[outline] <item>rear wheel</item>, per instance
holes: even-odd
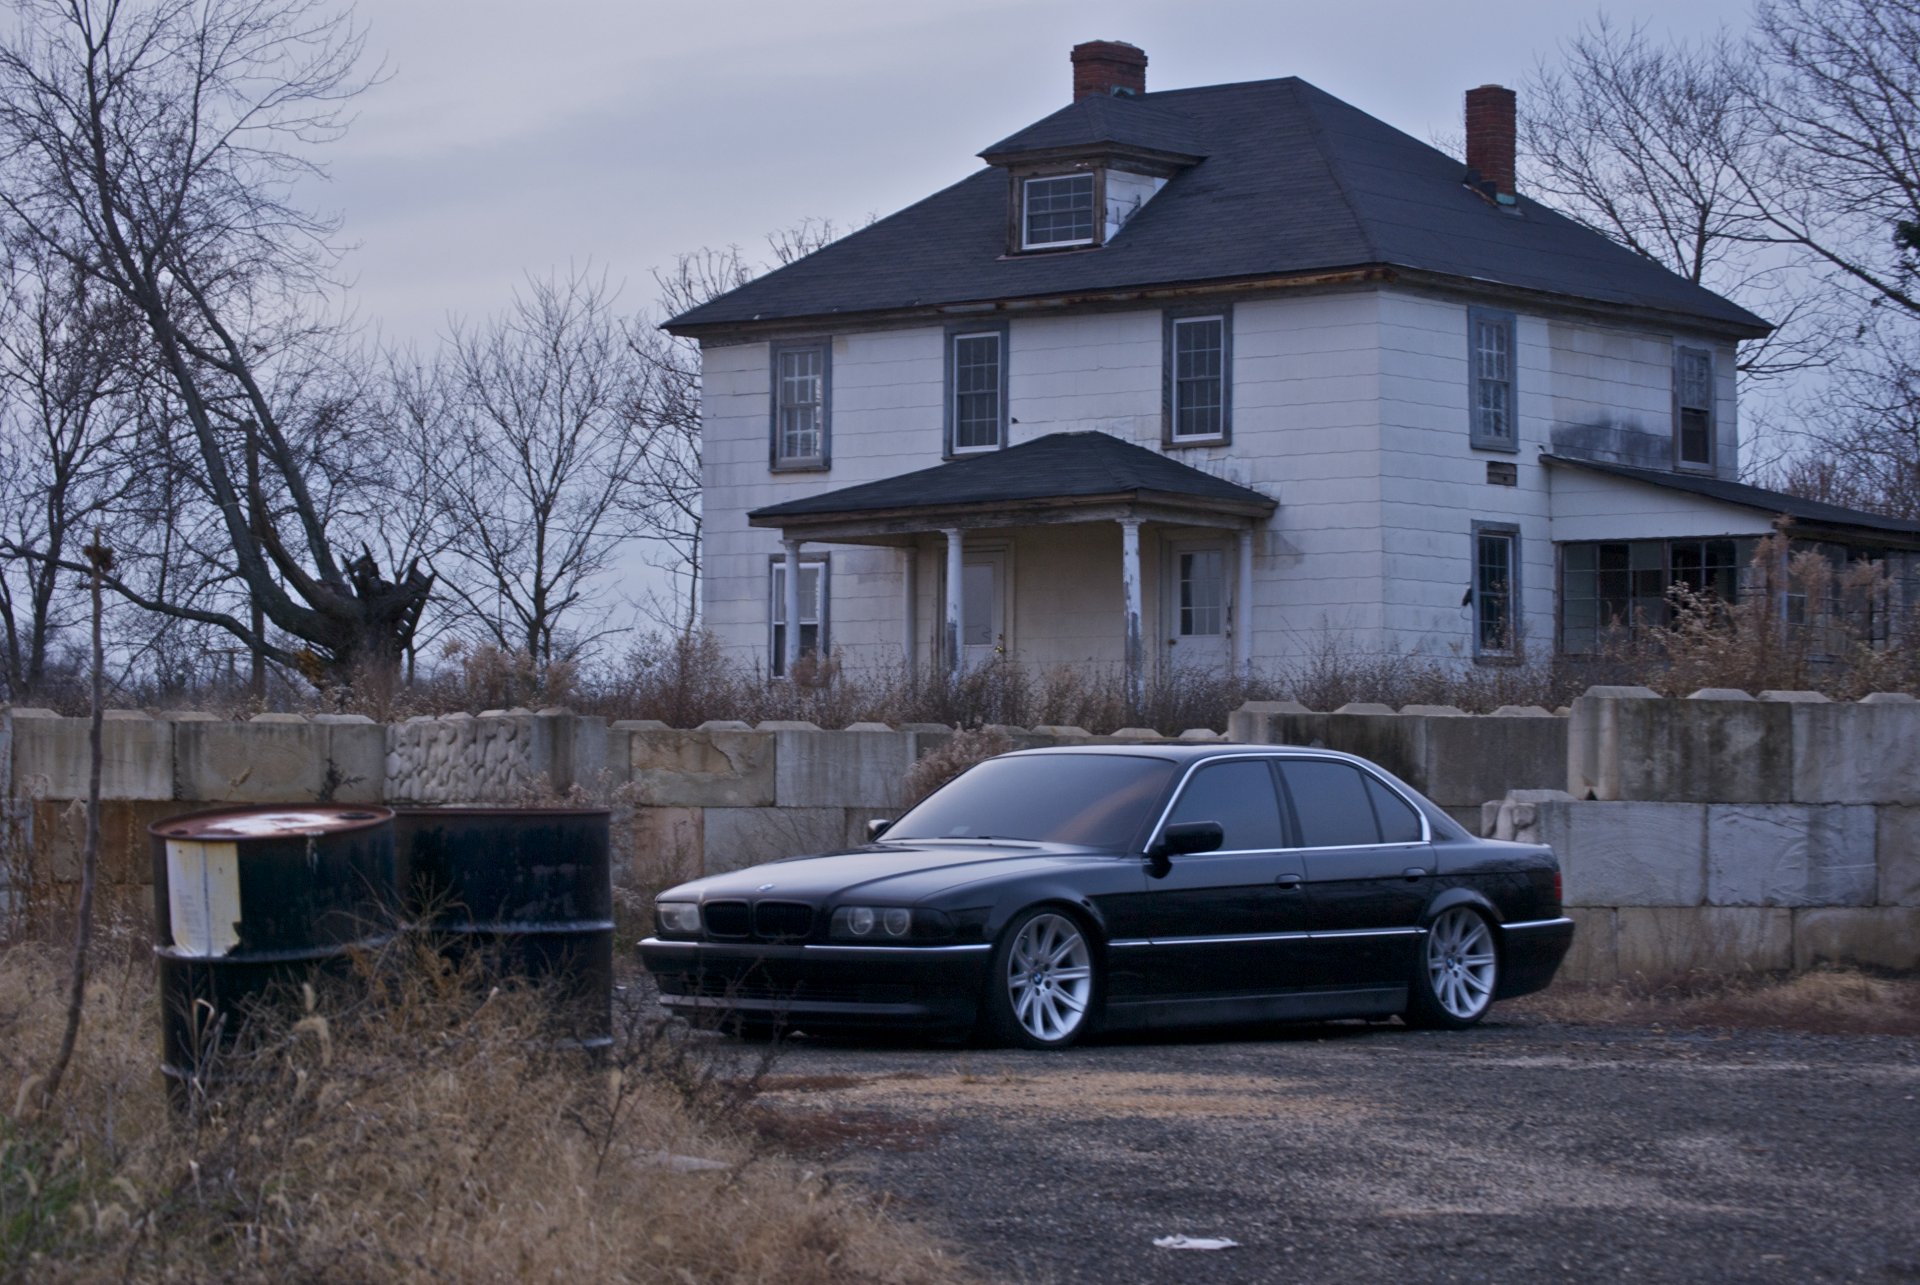
[[[1075,919],[1059,911],[1042,907],[1027,910],[1015,917],[1002,934],[994,952],[986,999],[989,1031],[1000,1043],[1035,1049],[1059,1049],[1071,1046],[1090,1028],[1099,996],[1100,979],[1095,952],[1086,932]]]
[[[1407,1020],[1410,1024],[1445,1029],[1464,1029],[1480,1021],[1490,1009],[1497,985],[1499,962],[1492,927],[1484,915],[1471,907],[1456,906],[1442,912],[1429,927],[1412,984]]]

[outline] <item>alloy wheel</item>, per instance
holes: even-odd
[[[1092,953],[1082,932],[1072,920],[1056,913],[1040,913],[1021,926],[1008,952],[1005,982],[1012,1015],[1022,1030],[1035,1040],[1051,1044],[1070,1038],[1086,1020],[1093,989]]]
[[[1432,924],[1427,935],[1425,960],[1431,993],[1446,1014],[1466,1023],[1480,1016],[1492,1001],[1497,971],[1497,959],[1491,932],[1484,918],[1472,910],[1458,907],[1443,912]]]

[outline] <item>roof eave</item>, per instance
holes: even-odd
[[[1014,314],[1074,307],[1175,301],[1189,297],[1393,283],[1535,305],[1612,321],[1645,321],[1651,318],[1706,334],[1735,340],[1765,337],[1775,328],[1742,309],[1749,322],[1688,311],[1591,299],[1478,278],[1462,277],[1388,264],[1369,264],[1235,278],[1191,279],[1063,293],[1001,296],[857,311],[798,314],[790,316],[687,323],[682,317],[669,320],[660,327],[677,336],[698,339],[760,339],[833,327],[901,325],[1002,311]]]
[[[1246,520],[1259,520],[1271,516],[1279,504],[1271,499],[1241,500],[1140,489],[1131,489],[1088,495],[1038,497],[1020,500],[973,501],[943,504],[895,506],[866,509],[853,508],[795,514],[780,514],[776,505],[748,513],[750,527],[803,532],[808,528],[842,527],[852,524],[924,523],[926,530],[980,518],[994,519],[994,525],[1017,525],[1000,519],[1026,517],[1062,510],[1089,510],[1144,506],[1166,512],[1193,510],[1196,517],[1211,514]]]

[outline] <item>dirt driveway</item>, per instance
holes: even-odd
[[[766,1128],[953,1242],[990,1280],[1133,1282],[1137,1281],[1920,1280],[1920,1039],[1570,1026],[1502,1014],[1464,1035],[1350,1024],[1105,1043],[1063,1055],[794,1040],[776,1061],[758,1103]],[[1157,1236],[1230,1237],[1238,1247],[1214,1252],[1155,1248]]]

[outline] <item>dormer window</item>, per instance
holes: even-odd
[[[1030,250],[1090,245],[1094,242],[1095,222],[1095,180],[1092,172],[1024,179],[1023,186],[1022,250]]]

